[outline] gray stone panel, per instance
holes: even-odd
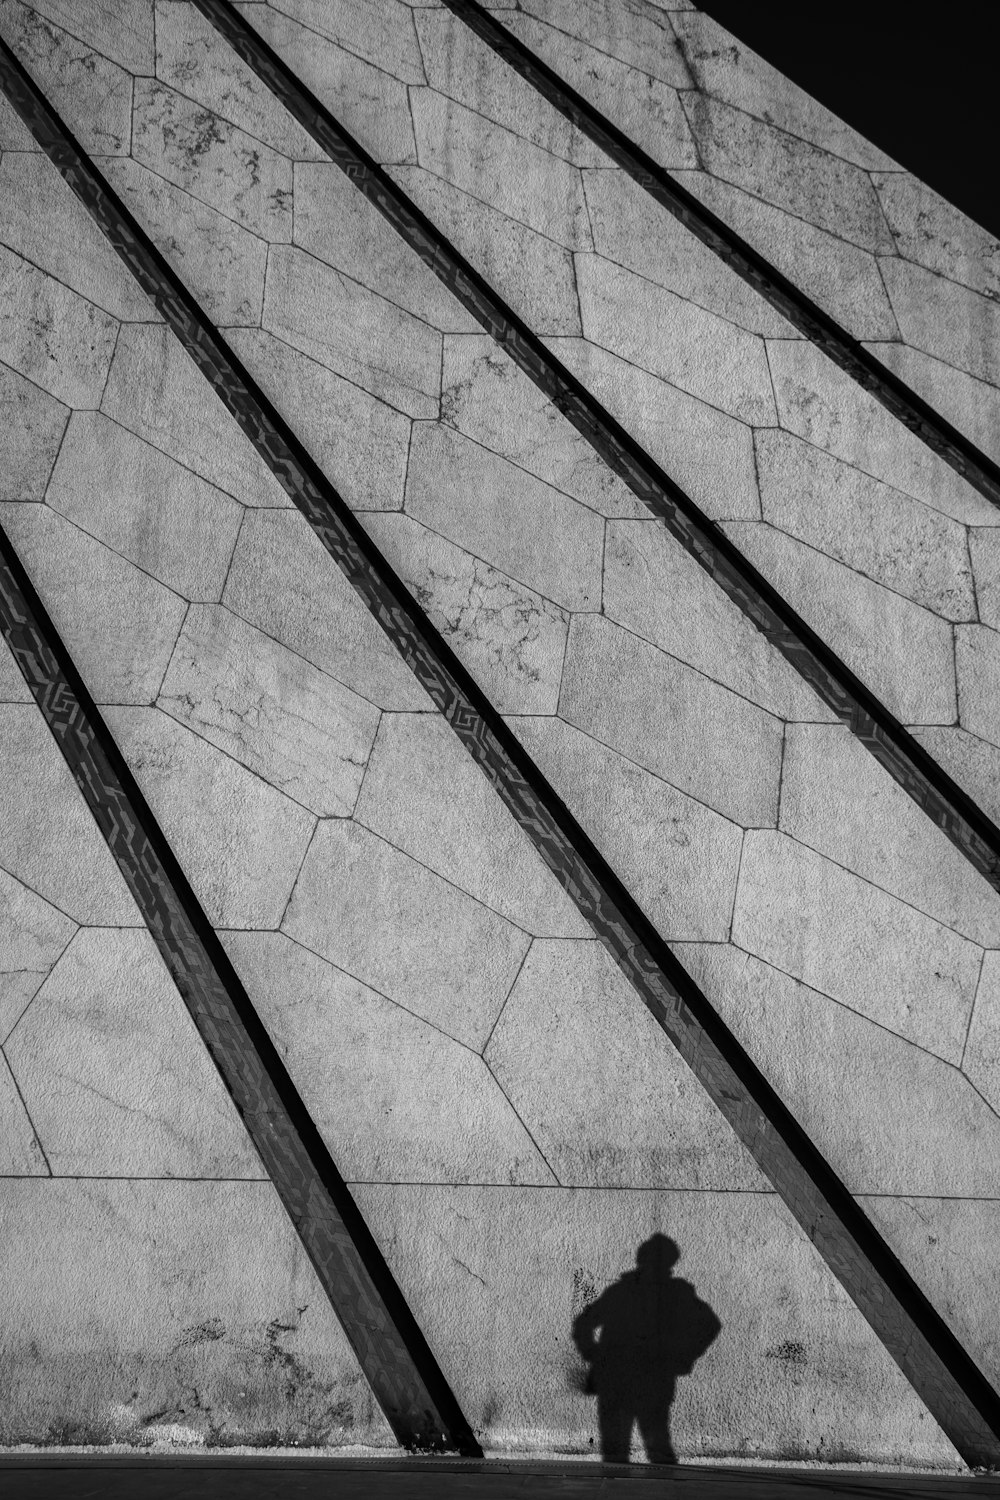
[[[152,73],[154,61],[154,0],[100,0],[98,5],[82,8],[78,0],[33,0],[30,8],[128,71],[148,75]],[[168,8],[182,10],[180,4]]]
[[[904,1194],[997,1197],[998,1179],[996,1142],[1000,1120],[960,1070],[731,945],[683,945],[675,950],[815,1144],[854,1193]]]
[[[560,702],[560,716],[738,824],[772,827],[776,813],[782,727],[779,720],[635,636],[596,616],[577,616],[572,623]]]
[[[150,235],[159,250],[208,313],[220,326],[259,325],[262,312],[267,245],[265,241],[132,159],[113,159],[104,164],[105,175],[123,201]]]
[[[403,166],[390,169],[394,180],[503,297],[509,306],[538,334],[567,335],[582,332],[572,251],[420,166]]]
[[[891,251],[895,248],[869,175],[852,164],[823,151],[790,132],[778,129],[709,95],[700,93],[684,95],[685,110],[705,170],[871,252]]]
[[[593,248],[580,172],[559,158],[430,89],[412,89],[410,95],[419,165],[570,250]]]
[[[645,518],[647,510],[543,394],[490,337],[445,338],[441,421],[606,516]]]
[[[44,1154],[6,1059],[0,1056],[0,1178],[26,1178],[49,1175]]]
[[[440,716],[391,714],[383,717],[355,812],[355,820],[529,933],[549,937],[592,937],[591,930],[561,886],[538,858],[537,853]]]
[[[604,524],[592,511],[448,428],[419,423],[412,438],[404,512],[565,609],[599,610]]]
[[[408,415],[431,418],[439,415],[441,335],[424,322],[295,247],[273,249],[269,255],[263,326],[336,373],[349,379]]]
[[[281,930],[364,983],[477,1051],[483,1046],[515,978],[530,942],[528,936],[422,865],[356,824],[336,820],[320,824],[299,877]]]
[[[0,32],[16,50],[33,77],[57,108],[85,150],[101,155],[127,155],[130,147],[132,102],[132,78],[128,72],[49,21],[19,0],[4,0],[0,10]],[[82,7],[74,5],[77,15]]]
[[[785,740],[779,820],[780,829],[974,941],[988,947],[1000,944],[1000,898],[853,736],[845,726],[789,724]]]
[[[68,916],[0,868],[0,1043],[4,1042],[76,931],[76,925]]]
[[[353,810],[379,720],[378,709],[286,648],[219,606],[195,606],[189,611],[157,698],[157,705],[276,788],[320,816],[349,816]]]
[[[75,923],[141,927],[141,916],[55,742],[35,704],[0,707],[0,760],[6,771],[0,782],[0,867]],[[66,849],[73,849],[73,859],[65,858]]]
[[[669,940],[701,939],[722,942],[728,937],[742,841],[741,831],[725,818],[558,718],[511,718],[510,725],[535,762],[556,787],[573,813],[663,937]]]
[[[291,504],[284,491],[170,330],[164,328],[126,327],[121,330],[100,410],[245,504],[254,506],[286,508]]]
[[[698,562],[678,544],[661,523],[651,520],[644,522],[609,522],[604,569],[603,605],[606,616],[775,715],[789,719],[832,720],[833,714],[784,658],[735,606]]]
[[[552,1449],[591,1455],[597,1444],[594,1400],[582,1391],[587,1371],[571,1347],[570,1326],[583,1307],[633,1267],[636,1249],[653,1234],[669,1235],[682,1251],[676,1275],[690,1282],[722,1324],[722,1330],[689,1379],[680,1379],[672,1414],[673,1437],[679,1458],[731,1456],[737,1432],[741,1459],[856,1457],[883,1464],[955,1464],[954,1451],[822,1261],[772,1194],[370,1186],[355,1191],[424,1330],[455,1374],[457,1396],[488,1444],[504,1451]]]
[[[975,619],[976,601],[964,529],[940,513],[788,433],[772,430],[756,433],[755,441],[764,520],[808,545],[950,620]]]
[[[899,338],[899,329],[874,254],[723,180],[700,171],[677,173],[677,181],[760,253],[781,274],[803,290],[849,334],[858,340]]]
[[[850,568],[769,526],[735,522],[724,526],[729,536],[779,593],[840,657],[889,711],[905,724],[947,724],[955,722],[956,710],[953,627],[939,616]]]
[[[429,86],[514,135],[575,166],[604,164],[603,154],[569,121],[546,105],[536,91],[515,73],[498,65],[493,52],[450,11],[443,8],[417,9],[414,16]]]
[[[335,104],[346,127],[366,150],[385,162],[414,162],[415,146],[405,84],[384,70],[392,57],[380,52],[374,67],[318,32],[302,28],[289,16],[267,5],[250,4],[238,7],[249,22],[279,54],[287,60],[297,76],[321,99]]]
[[[765,1178],[601,945],[595,942],[535,941],[483,1055],[563,1185],[572,1187],[721,1189],[731,1191],[768,1191]]]
[[[133,158],[176,186],[191,193],[239,225],[271,243],[287,243],[291,238],[292,164],[287,158],[204,108],[154,80],[137,79],[132,146]]]
[[[228,608],[380,708],[404,711],[430,710],[430,700],[301,515],[261,510],[245,517],[222,601]]]
[[[68,412],[65,406],[36,385],[5,365],[0,365],[0,499],[12,501],[41,501],[47,484],[66,427]]]
[[[261,1178],[265,1175],[240,1118],[147,931],[92,928],[77,934],[6,1041],[5,1051],[54,1175],[77,1177]]]
[[[229,934],[226,946],[275,1042],[292,1063],[300,1094],[336,1157],[341,1172],[352,1182],[553,1183],[554,1177],[480,1056],[280,934]]]
[[[43,505],[0,506],[0,519],[45,600],[47,610],[75,658],[91,692],[103,703],[149,703],[155,697],[187,608],[186,601],[126,559]]]
[[[948,1062],[959,1063],[978,981],[982,949],[780,832],[750,831],[745,840],[733,921],[733,943]]]
[[[560,339],[547,341],[554,355],[576,375],[619,423],[626,427],[650,454],[712,520],[758,518],[760,511],[751,426],[613,354],[583,340]],[[650,511],[635,500],[631,514],[647,519]]]
[[[227,339],[271,400],[287,405],[289,424],[353,510],[401,510],[411,429],[410,419],[269,333],[229,329]]]
[[[757,336],[598,255],[575,258],[585,338],[708,403],[748,423],[775,425],[776,414],[764,346]]]
[[[104,713],[124,756],[207,915],[214,924],[226,927],[276,929],[280,923],[316,824],[316,817],[160,710],[109,708]]]
[[[327,161],[298,163],[295,168],[295,217],[293,243],[317,259],[445,333],[479,332],[479,325],[370,202],[364,198],[338,165]]]
[[[358,57],[374,63],[405,83],[416,84],[425,82],[420,50],[411,15],[394,0],[322,0],[274,0],[273,8],[293,19],[316,34],[334,41]]]
[[[599,255],[750,332],[773,337],[796,337],[795,330],[775,309],[672,216],[664,211],[639,184],[621,170],[585,171],[584,183],[596,251]]]
[[[296,160],[321,160],[323,153],[306,131],[278,104],[270,90],[230,48],[218,46],[218,34],[209,21],[191,3],[162,2],[156,5],[156,77],[164,84],[195,101],[282,154]]]
[[[68,406],[94,408],[100,403],[115,346],[118,322],[58,281],[30,265],[19,256],[0,247],[0,345],[5,363]]]
[[[535,16],[512,13],[503,20],[531,50],[577,89],[584,87],[589,100],[599,108],[604,116],[664,165],[677,170],[697,166],[697,151],[676,90],[658,76],[643,75],[636,90],[631,67],[602,49],[568,37],[563,30],[543,24],[550,18],[547,6],[535,5]],[[683,64],[675,71],[663,63],[669,58],[671,37],[666,29],[655,50],[648,52],[643,60],[644,67],[671,74],[682,87]],[[636,49],[636,39],[630,27],[623,50],[630,52]],[[620,22],[616,7],[607,12],[609,17]]]
[[[554,713],[557,706],[569,619],[560,608],[513,579],[406,516],[367,515],[364,525],[384,556],[414,594],[432,622],[500,712]]]
[[[223,589],[244,512],[232,498],[99,412],[80,412],[71,418],[47,492],[48,506],[184,598],[203,601],[217,601]]]
[[[270,1184],[263,1182],[93,1182],[86,1181],[0,1181],[3,1313],[12,1330],[1,1377],[2,1439],[7,1443],[73,1440],[85,1444],[248,1443],[306,1445],[365,1441],[389,1448],[393,1441],[333,1312]],[[295,1368],[295,1381],[275,1380],[275,1368]]]
[[[914,436],[908,432],[877,402],[805,340],[787,340],[768,343],[768,355],[780,426],[962,523],[996,525],[997,509]]]
[[[47,157],[39,153],[16,152],[6,155],[0,167],[0,236],[2,243],[114,318],[155,323],[160,317],[85,208]],[[39,223],[45,224],[45,233],[39,233]]]

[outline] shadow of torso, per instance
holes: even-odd
[[[692,1285],[685,1280],[638,1269],[625,1274],[579,1314],[573,1325],[573,1336],[580,1354],[591,1363],[587,1389],[597,1395],[601,1448],[604,1461],[627,1462],[633,1425],[637,1425],[650,1463],[676,1463],[670,1432],[670,1411],[678,1376],[689,1374],[722,1328],[712,1309],[698,1298]]]

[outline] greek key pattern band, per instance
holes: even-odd
[[[106,235],[344,573],[576,905],[772,1183],[966,1461],[973,1466],[1000,1466],[1000,1403],[996,1394],[633,900],[362,529],[355,517],[85,155],[9,51],[0,44],[0,87]],[[260,43],[230,8],[199,0],[199,7],[256,59]],[[283,101],[296,87],[276,59],[263,58],[262,77],[277,76]],[[428,255],[450,285],[454,279],[446,252],[435,244]],[[353,179],[373,184],[363,160],[348,169]],[[299,119],[320,107],[299,101],[293,112]],[[316,138],[339,140],[335,128],[325,123]],[[504,326],[498,322],[496,336],[507,342]]]

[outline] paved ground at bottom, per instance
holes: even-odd
[[[1000,1476],[903,1474],[710,1467],[617,1466],[588,1463],[533,1463],[456,1460],[342,1460],[217,1456],[192,1458],[173,1456],[9,1454],[0,1456],[0,1488],[6,1500],[69,1500],[120,1500],[140,1494],[143,1500],[185,1500],[192,1496],[213,1500],[355,1500],[386,1496],[391,1500],[429,1500],[433,1497],[481,1497],[485,1500],[524,1500],[530,1496],[586,1500],[598,1496],[627,1500],[757,1500],[850,1500],[904,1495],[939,1500],[976,1495],[983,1500],[1000,1500]]]

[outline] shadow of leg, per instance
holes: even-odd
[[[640,1399],[637,1403],[636,1418],[648,1461],[657,1464],[676,1464],[677,1460],[672,1445],[670,1430],[670,1411],[674,1395],[673,1382],[667,1387],[661,1385],[644,1400]]]
[[[628,1463],[630,1443],[633,1415],[630,1405],[611,1393],[599,1392],[597,1404],[597,1416],[602,1457],[605,1462]]]

